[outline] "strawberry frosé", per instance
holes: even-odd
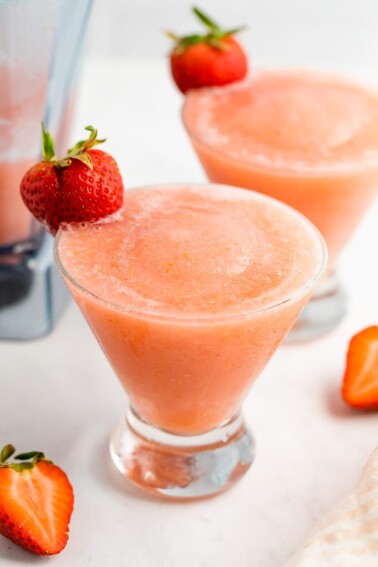
[[[134,410],[147,422],[177,434],[196,434],[210,430],[232,417],[238,409],[251,384],[264,367],[288,331],[309,297],[324,268],[325,254],[323,243],[314,227],[299,214],[282,204],[250,191],[220,186],[171,186],[126,191],[123,210],[114,216],[94,224],[70,225],[60,230],[56,239],[56,257],[66,282],[130,398]]]

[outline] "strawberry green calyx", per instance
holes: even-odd
[[[92,126],[88,126],[84,129],[90,132],[90,134],[87,140],[83,140],[78,142],[68,151],[64,161],[72,159],[77,159],[88,165],[92,170],[93,166],[92,161],[87,151],[97,145],[104,143],[107,139],[97,139],[97,130]],[[70,161],[66,164],[69,165]]]
[[[0,455],[0,464],[2,464],[6,462],[15,452],[16,450],[13,445],[9,444],[8,444],[3,447],[3,448]]]
[[[222,29],[216,22],[197,7],[191,7],[194,14],[206,28],[207,32],[206,34],[192,34],[181,37],[170,31],[165,34],[176,43],[175,52],[178,55],[184,52],[188,48],[199,43],[204,43],[209,45],[216,49],[224,51],[227,50],[227,45],[221,40],[234,35],[244,30],[246,26],[242,26],[226,30]]]
[[[87,152],[95,146],[104,143],[107,139],[97,139],[97,130],[92,126],[88,126],[84,129],[90,132],[88,139],[79,141],[69,150],[64,158],[58,158],[55,154],[55,150],[54,139],[48,130],[47,132],[42,122],[42,151],[44,160],[55,165],[55,167],[60,168],[68,167],[71,163],[71,159],[76,159],[81,161],[87,165],[90,169],[93,169],[93,164],[90,156]]]
[[[56,160],[55,151],[55,147],[54,140],[50,132],[46,131],[43,121],[41,125],[42,129],[42,153],[45,161],[52,162]]]
[[[19,454],[13,457],[17,461],[23,461],[18,463],[10,462],[12,463],[7,462],[14,454],[16,450],[14,446],[10,444],[6,444],[3,448],[0,454],[0,468],[9,468],[17,472],[21,472],[27,469],[32,469],[38,462],[43,461],[50,463],[52,462],[46,459],[45,458],[44,453],[37,451],[33,451],[25,453]]]

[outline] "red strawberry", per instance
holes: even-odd
[[[106,141],[97,139],[97,132],[91,125],[86,128],[90,133],[88,140],[78,142],[67,154],[65,158],[59,159],[55,156],[54,143],[52,137],[42,126],[44,160],[31,168],[22,179],[20,189],[23,201],[35,218],[44,224],[52,234],[56,233],[61,222],[83,222],[94,221],[112,214],[121,208],[123,200],[123,185],[122,178],[115,160],[108,154],[100,150],[91,149],[96,145]]]
[[[358,333],[351,339],[347,355],[347,361],[342,390],[342,395],[345,401],[350,405],[356,408],[367,409],[378,409],[378,326],[371,326]]]
[[[195,34],[179,37],[175,33],[168,32],[168,36],[176,42],[170,56],[170,62],[172,75],[180,91],[185,93],[189,90],[209,86],[220,86],[241,80],[247,75],[248,63],[246,55],[243,49],[233,36],[244,28],[239,28],[223,30],[212,20],[197,8],[193,8],[193,12],[207,28],[207,33],[203,35]]]
[[[3,448],[0,458],[0,533],[25,549],[39,555],[50,555],[60,553],[66,545],[68,538],[68,528],[73,508],[74,497],[72,487],[65,473],[57,466],[50,461],[45,460],[43,453],[33,452],[17,455],[15,458],[19,463],[7,463],[8,459],[14,454],[15,450],[12,445],[8,445]]]

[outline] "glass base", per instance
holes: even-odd
[[[305,341],[315,339],[331,331],[338,325],[345,315],[347,311],[347,296],[338,279],[336,273],[331,273],[325,280],[312,297],[309,302],[305,307],[285,340],[286,343],[291,343]]]
[[[189,436],[175,435],[149,425],[140,419],[130,407],[126,417],[122,419],[113,432],[110,442],[110,452],[117,469],[133,483],[153,494],[175,499],[196,499],[214,495],[232,486],[248,469],[254,459],[255,451],[254,441],[241,416],[237,415],[223,426],[204,434]]]

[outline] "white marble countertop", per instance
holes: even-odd
[[[110,462],[107,445],[109,432],[125,408],[124,394],[76,307],[72,303],[58,327],[51,335],[29,343],[0,342],[0,431],[1,443],[13,442],[20,450],[41,449],[67,471],[75,488],[76,500],[69,544],[62,554],[47,561],[55,567],[122,567],[280,567],[307,535],[317,520],[353,488],[370,453],[378,443],[378,415],[355,413],[344,406],[339,394],[347,344],[351,335],[365,326],[378,322],[377,276],[378,206],[374,206],[340,259],[340,272],[349,296],[349,314],[336,331],[320,340],[300,346],[285,346],[280,348],[249,395],[244,407],[245,416],[257,439],[257,458],[247,475],[230,492],[206,501],[184,504],[164,502],[142,494],[121,478]],[[120,163],[126,186],[160,182],[204,180],[204,176],[186,138],[179,119],[180,98],[168,80],[163,62],[150,61],[113,63],[89,63],[85,69],[74,128],[76,135],[82,135],[83,126],[94,123],[109,140],[107,147]],[[40,563],[37,559],[0,537],[0,566],[11,566]],[[358,72],[361,78],[374,82],[373,71]]]

